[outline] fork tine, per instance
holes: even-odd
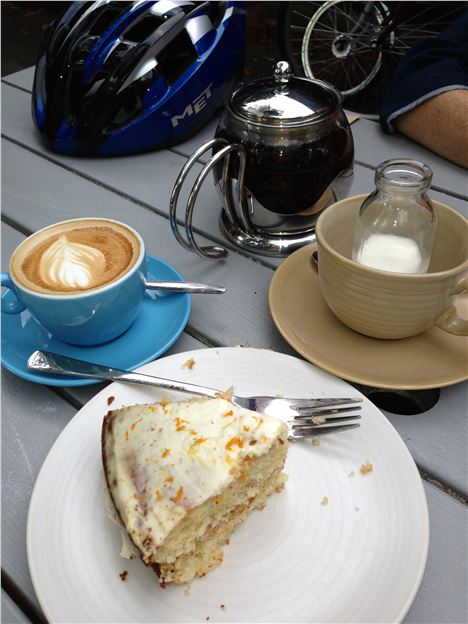
[[[300,411],[308,409],[321,408],[331,408],[342,405],[351,404],[362,403],[362,398],[320,398],[316,399],[286,399],[290,405],[291,408]]]
[[[354,406],[352,407],[345,407],[334,409],[324,410],[326,409],[318,410],[316,411],[312,409],[306,412],[305,410],[293,416],[295,420],[306,420],[311,418],[324,417],[328,419],[332,419],[339,418],[344,414],[354,412],[360,412],[362,406]],[[356,413],[353,417],[356,418],[360,418],[360,415]]]
[[[289,436],[288,436],[290,440],[316,437],[331,433],[336,433],[348,430],[359,427],[359,424],[353,424],[337,425],[333,424],[330,426],[317,426],[313,428],[310,427],[303,431],[302,430],[290,429]]]
[[[350,415],[348,416],[343,416],[337,417],[332,420],[324,419],[324,422],[318,421],[317,422],[311,421],[307,421],[295,419],[295,418],[289,421],[290,426],[296,429],[302,428],[307,429],[315,428],[320,427],[331,427],[338,426],[342,423],[350,422],[354,422],[360,419],[362,417],[359,415]]]

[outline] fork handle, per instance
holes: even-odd
[[[28,359],[28,368],[50,374],[60,374],[65,376],[93,378],[109,381],[116,381],[134,384],[141,384],[154,386],[201,396],[216,398],[220,391],[212,388],[153,376],[141,373],[132,372],[80,360],[46,351],[35,351]]]

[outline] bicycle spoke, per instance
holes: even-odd
[[[295,25],[290,25],[290,29],[293,31],[305,31],[306,29],[306,27]]]
[[[308,22],[311,18],[313,14],[312,12],[312,14],[308,16],[301,13],[296,9],[292,11],[294,15],[296,15],[301,18],[302,18]]]

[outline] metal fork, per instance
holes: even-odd
[[[232,395],[231,400],[238,406],[282,419],[288,426],[290,439],[301,439],[351,429],[360,425],[354,421],[360,418],[361,398],[324,398],[306,399],[265,396],[253,396],[247,397]],[[130,383],[156,386],[175,391],[216,398],[225,394],[219,390],[194,384],[157,377],[150,375],[122,370],[76,359],[45,351],[35,351],[28,359],[28,368],[50,374],[56,374]]]

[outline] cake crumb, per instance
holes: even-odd
[[[313,437],[311,441],[311,444],[314,446],[319,446],[320,444],[320,438],[318,437]]]
[[[327,496],[324,496],[321,502],[322,507],[323,506],[328,505],[329,499]]]
[[[126,570],[125,570],[119,574],[120,577],[123,582],[126,581],[128,575],[128,571]]]
[[[356,473],[355,472],[353,469],[348,475],[348,477],[352,478],[353,477],[354,477]]]
[[[109,396],[107,399],[107,405],[111,405],[115,399],[115,397],[113,396]]]
[[[206,616],[206,621],[209,621],[210,620],[210,616]]]
[[[366,474],[374,471],[373,466],[368,460],[365,464],[361,465],[360,470],[360,471],[362,474]]]
[[[186,368],[191,370],[195,365],[196,364],[196,360],[193,358],[189,358],[189,359],[185,361],[185,362],[182,366],[182,368]]]
[[[192,589],[191,585],[189,585],[185,588],[184,593],[187,596],[191,596],[192,594]]]
[[[217,397],[232,402],[233,396],[233,386],[230,386],[229,388],[224,391],[220,392],[217,392],[216,395]]]
[[[225,610],[226,608],[225,604],[221,604],[220,607],[220,609]]]
[[[316,416],[312,416],[311,419],[312,423],[316,425],[320,425],[325,423],[326,422],[326,418],[324,416],[320,416],[318,415]]]

